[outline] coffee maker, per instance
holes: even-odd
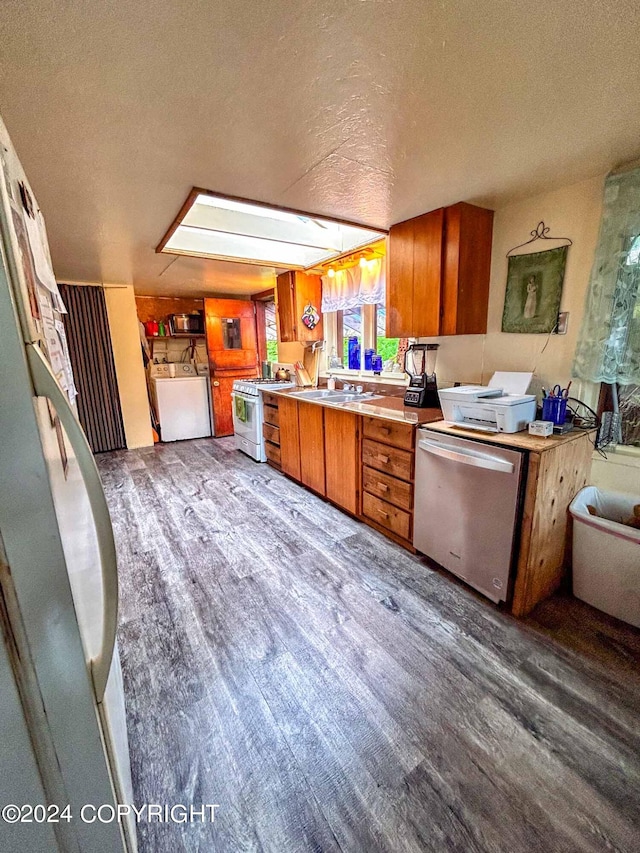
[[[439,344],[411,344],[405,352],[404,369],[410,379],[404,398],[404,406],[438,408],[439,404],[435,371],[435,366]]]

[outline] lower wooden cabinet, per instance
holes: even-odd
[[[413,494],[414,490],[413,483],[404,481],[364,465],[362,479],[363,492],[367,492],[406,511],[411,511],[413,507]]]
[[[412,425],[364,417],[363,423],[362,462],[362,518],[404,546],[412,550],[414,483],[414,454],[415,430]]]
[[[282,471],[298,481],[301,479],[300,455],[300,440],[298,416],[298,401],[284,396],[280,398],[278,409],[279,415],[280,461]]]
[[[411,535],[411,514],[364,491],[363,496],[363,515],[405,540],[409,539]]]
[[[325,465],[326,477],[326,497],[355,516],[358,512],[359,492],[359,440],[358,417],[353,413],[327,407],[324,411]]]
[[[300,449],[300,478],[302,483],[321,495],[325,495],[325,465],[324,442],[324,408],[310,403],[300,402],[298,406],[299,439]]]

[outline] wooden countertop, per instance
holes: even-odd
[[[273,390],[265,389],[269,393],[281,396],[292,396],[298,401],[327,407],[336,408],[366,416],[406,423],[417,426],[442,420],[442,411],[438,408],[418,408],[405,406],[402,397],[381,395],[374,398],[365,398],[361,401],[355,402],[334,402],[324,399],[309,400],[298,395],[299,389],[285,389]]]
[[[525,431],[509,434],[478,431],[452,425],[444,421],[429,424],[429,429],[455,436],[500,446],[511,447],[515,449],[536,452],[543,452],[576,440],[584,436],[586,432],[594,438],[595,430],[588,431],[576,429],[561,436],[554,435],[547,437],[534,436]]]

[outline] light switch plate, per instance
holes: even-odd
[[[558,320],[557,325],[556,334],[561,335],[565,335],[567,332],[568,324],[569,312],[560,312],[558,315]]]

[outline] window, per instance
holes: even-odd
[[[640,384],[634,384],[632,385],[622,385],[618,387],[619,403],[622,425],[621,444],[640,448]]]
[[[600,438],[606,442],[640,447],[640,207],[637,202],[640,191],[640,167],[623,168],[606,176],[603,209],[600,232],[590,279],[585,314],[578,342],[572,374],[586,383],[586,390],[600,387],[599,412],[613,413],[605,416]]]
[[[381,355],[384,363],[397,358],[399,345],[399,338],[390,338],[386,337],[386,309],[384,305],[378,305],[376,315],[376,352]]]
[[[276,310],[275,301],[265,302],[265,326],[266,342],[267,360],[271,362],[278,362],[277,341]]]
[[[385,330],[386,314],[384,305],[363,305],[342,311],[330,312],[324,315],[327,354],[329,359],[334,352],[342,364],[343,369],[348,369],[348,337],[357,337],[360,348],[360,369],[364,370],[365,349],[371,349],[383,359],[383,372],[391,371],[398,354],[399,339],[386,337]]]

